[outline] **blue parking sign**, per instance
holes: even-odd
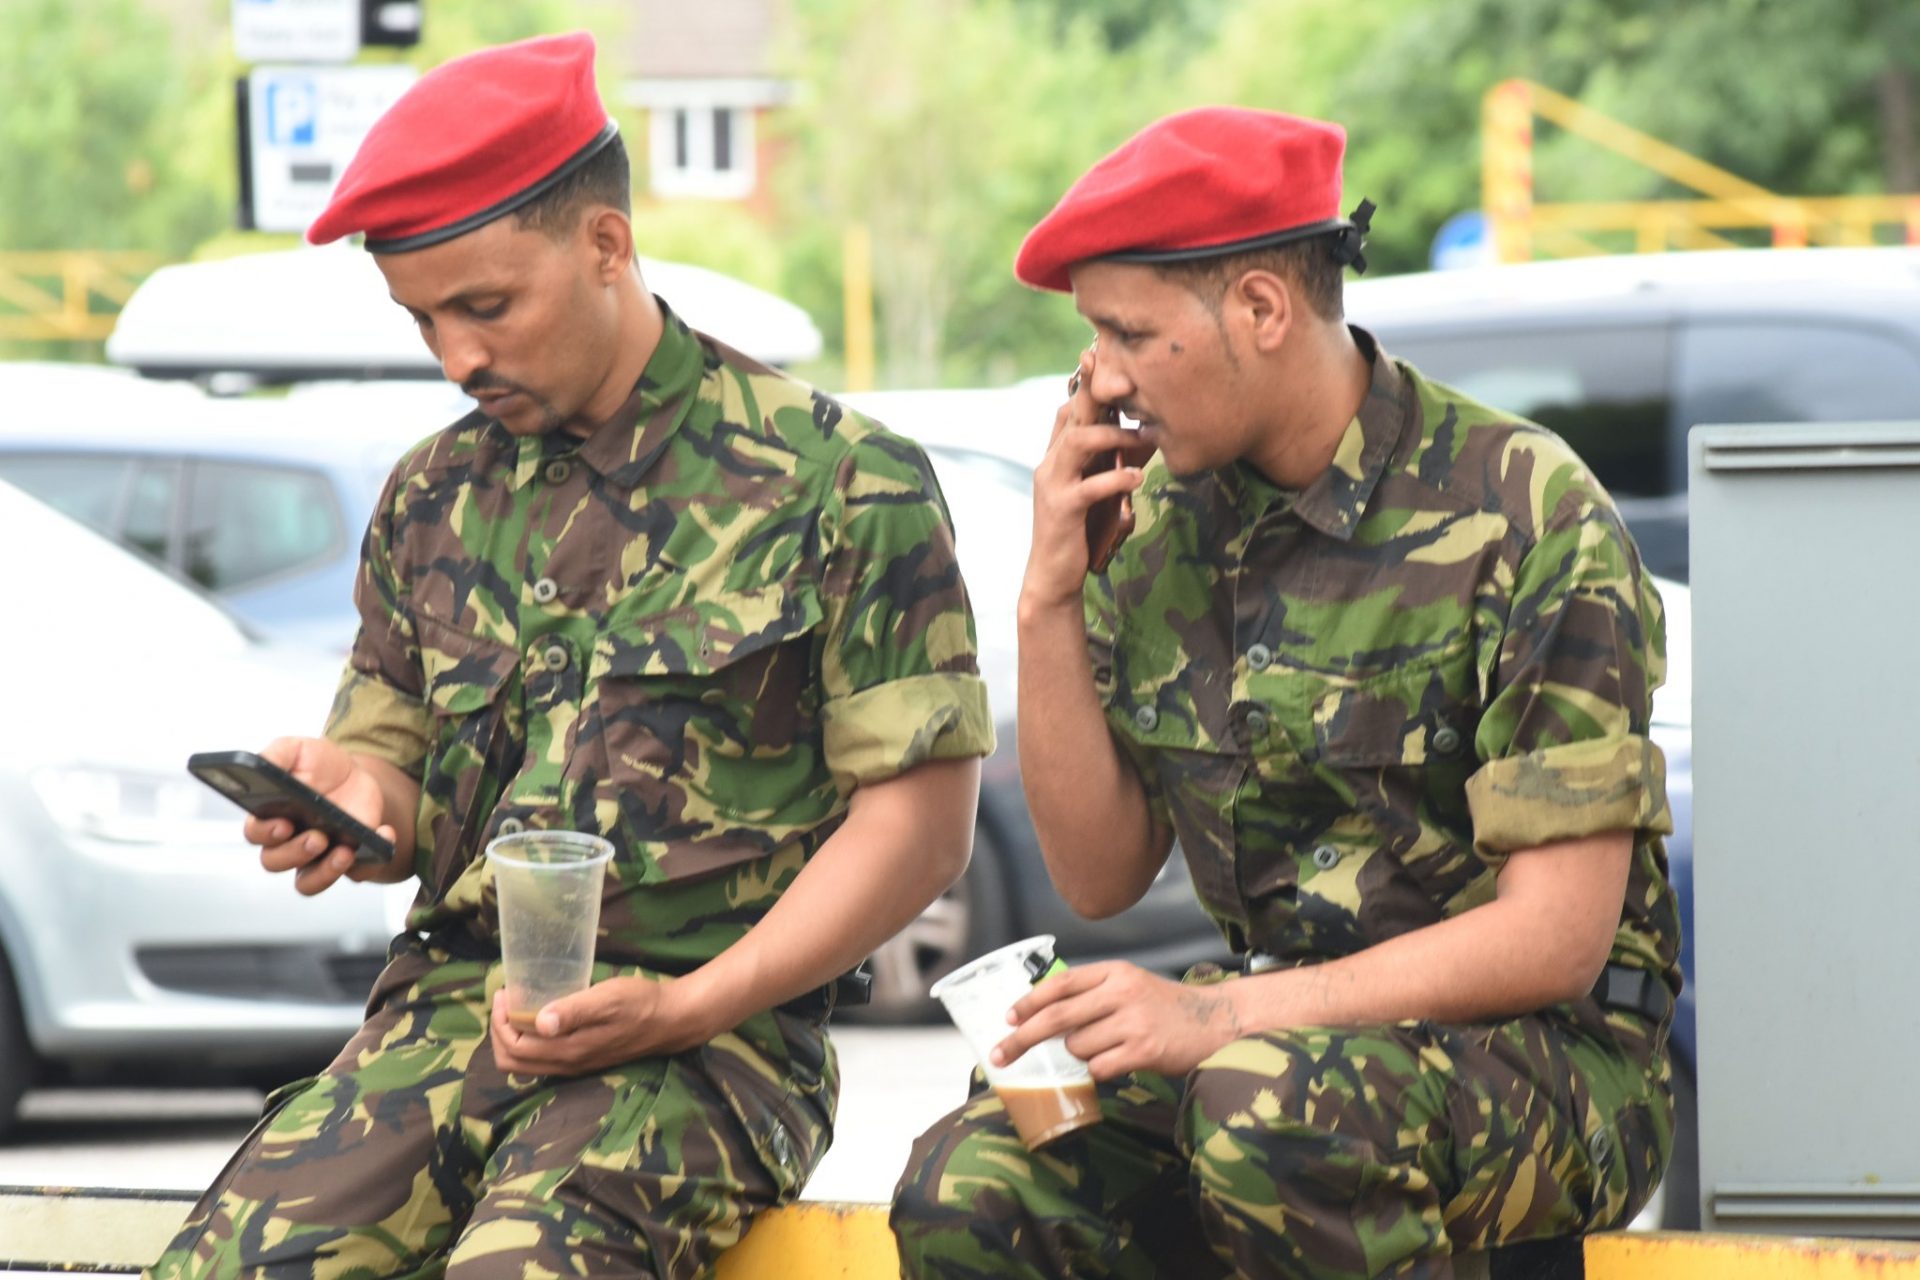
[[[318,112],[318,93],[313,81],[305,77],[284,76],[273,80],[266,88],[266,133],[269,141],[276,146],[311,146],[315,143]]]
[[[240,121],[242,128],[242,224],[262,230],[303,231],[324,205],[333,186],[375,121],[403,94],[418,74],[404,65],[371,66],[262,66],[249,73]]]

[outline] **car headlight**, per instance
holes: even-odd
[[[192,778],[99,766],[45,767],[32,775],[33,788],[55,822],[68,831],[103,840],[133,844],[210,843],[221,844],[242,843],[241,826],[244,814]]]

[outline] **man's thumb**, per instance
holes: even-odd
[[[559,998],[544,1005],[536,1016],[535,1027],[539,1034],[553,1036],[564,1034],[597,1020],[598,1014],[597,1003],[600,998],[595,987]]]
[[[537,1033],[543,1036],[558,1036],[566,1030],[567,1022],[557,1001],[542,1007],[536,1016],[534,1028]]]

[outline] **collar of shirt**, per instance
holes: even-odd
[[[1355,340],[1372,365],[1371,385],[1355,418],[1345,428],[1328,469],[1298,494],[1280,488],[1242,461],[1215,473],[1222,492],[1249,525],[1278,502],[1290,502],[1292,512],[1308,525],[1336,540],[1349,541],[1366,511],[1368,503],[1405,433],[1417,426],[1417,404],[1407,380],[1390,357],[1383,353],[1371,333],[1350,325]]]
[[[584,437],[561,430],[515,439],[497,423],[490,424],[488,435],[496,456],[513,450],[514,462],[507,484],[515,490],[529,484],[547,463],[561,457],[578,458],[613,484],[628,490],[637,487],[692,408],[705,368],[704,350],[697,336],[670,308],[664,299],[658,299],[664,321],[661,336],[636,385],[624,403]]]

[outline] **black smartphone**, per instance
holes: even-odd
[[[334,844],[354,848],[357,860],[369,863],[390,862],[394,855],[392,843],[280,767],[249,751],[198,752],[190,757],[187,766],[190,773],[250,813],[264,819],[288,819],[299,830],[319,830]]]
[[[1135,522],[1131,494],[1124,492],[1096,501],[1087,509],[1086,534],[1089,558],[1089,576],[1103,572],[1120,546],[1133,530]],[[1156,451],[1149,445],[1132,445],[1100,452],[1091,459],[1082,474],[1090,476],[1125,466],[1144,466]],[[1119,415],[1108,409],[1103,419],[1121,425],[1127,424]]]
[[[1088,574],[1094,576],[1104,571],[1121,544],[1133,530],[1134,520],[1130,494],[1120,493],[1094,502],[1088,509],[1086,519],[1086,537],[1088,549]],[[1118,468],[1123,463],[1123,450],[1116,449],[1095,454],[1083,474],[1090,476]]]

